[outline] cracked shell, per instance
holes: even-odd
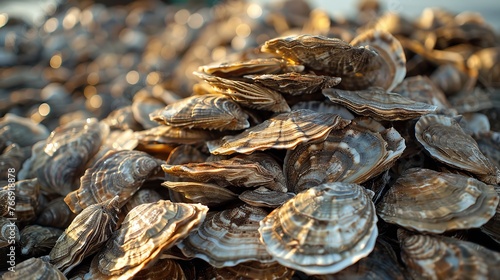
[[[285,266],[302,271],[308,274],[328,274],[337,272],[355,263],[360,259],[367,256],[373,250],[378,233],[375,207],[371,200],[372,192],[356,184],[336,182],[323,184],[303,191],[269,214],[260,224],[261,242],[266,245],[267,251],[280,263]]]

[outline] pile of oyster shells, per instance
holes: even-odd
[[[2,279],[450,279],[462,278],[491,279],[500,274],[500,62],[500,38],[480,15],[466,12],[456,15],[441,9],[427,9],[414,21],[383,9],[376,1],[360,1],[358,15],[355,19],[334,18],[321,9],[312,9],[305,1],[287,1],[265,7],[244,1],[228,1],[209,8],[179,7],[151,1],[116,7],[62,5],[40,28],[10,18],[1,28],[0,109],[0,165],[3,188],[0,192],[0,242]],[[16,270],[7,272],[6,261],[13,217],[15,221]],[[8,173],[15,170],[15,211],[8,207],[9,196]]]

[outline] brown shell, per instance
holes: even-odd
[[[236,153],[248,154],[258,150],[277,149],[292,149],[301,143],[312,141],[320,141],[326,138],[329,132],[334,129],[341,129],[351,122],[343,119],[340,116],[327,113],[317,113],[313,111],[303,109],[286,113],[282,113],[246,130],[240,134],[233,136],[226,136],[218,141],[211,141],[207,142],[207,146],[212,154],[220,154],[224,155]]]
[[[6,113],[0,120],[0,142],[3,142],[6,146],[14,143],[22,147],[31,146],[37,142],[45,139],[49,136],[49,132],[46,127],[33,121],[32,119],[28,118],[24,118],[10,113]],[[0,149],[4,149],[1,146]]]
[[[233,80],[205,74],[200,72],[193,72],[198,77],[204,80],[212,86],[214,92],[223,94],[242,106],[254,109],[265,110],[278,113],[283,112],[289,112],[290,108],[284,98],[280,93],[268,88],[259,85],[246,82],[239,80]]]
[[[336,89],[325,89],[321,92],[333,102],[342,105],[360,115],[373,117],[373,119],[394,121],[395,120],[406,120],[414,118],[434,112],[437,108],[437,106],[414,101],[398,94],[385,91],[383,88],[373,87],[368,89],[355,91],[351,91]]]
[[[300,65],[293,65],[287,64],[285,60],[274,58],[256,58],[244,61],[213,63],[208,65],[200,66],[198,69],[199,72],[203,72],[207,74],[225,78],[234,77],[240,77],[251,74],[271,74],[283,72],[295,71],[299,72],[303,70],[304,67]]]
[[[495,214],[487,223],[482,226],[481,227],[481,231],[482,231],[487,234],[494,240],[498,243],[500,244],[500,203],[499,203],[496,209],[496,213]],[[498,195],[500,196],[500,188],[498,185],[494,187]]]
[[[42,280],[50,279],[53,280],[67,280],[66,276],[60,271],[49,263],[41,258],[30,258],[15,265],[15,271],[9,271],[2,275],[2,279],[19,279]]]
[[[252,80],[253,82],[280,93],[295,95],[311,94],[325,88],[330,88],[337,85],[341,82],[341,78],[337,77],[326,76],[293,72],[289,73],[277,74],[244,75],[244,77]]]
[[[97,255],[93,258],[91,268],[86,277],[93,279],[129,279],[143,268],[157,260],[161,252],[171,247],[178,241],[188,235],[191,231],[195,230],[204,219],[209,208],[200,204],[193,204],[175,203],[163,200],[154,203],[142,204],[132,209],[125,218],[120,227]]]
[[[131,108],[134,119],[145,129],[150,129],[154,127],[158,126],[158,123],[153,121],[149,118],[149,114],[162,109],[167,105],[164,102],[156,98],[142,95],[136,94],[132,103]]]
[[[262,153],[256,153],[246,156],[239,156],[224,160],[198,163],[191,163],[180,165],[171,165],[163,164],[162,169],[168,174],[201,182],[210,182],[215,183],[223,187],[231,186],[248,187],[264,186],[277,191],[286,192],[286,188],[285,179],[280,165],[269,155]]]
[[[259,234],[257,230],[259,227],[259,222],[267,216],[268,212],[260,208],[247,205],[243,205],[235,208],[228,209],[215,213],[209,213],[205,220],[197,231],[193,231],[189,236],[180,242],[177,246],[187,257],[196,257],[204,260],[216,267],[233,266],[246,261],[254,260],[262,262],[268,262],[272,261],[272,257],[266,252],[264,245],[259,242]]]
[[[305,101],[299,102],[292,106],[292,110],[296,110],[305,109],[312,110],[319,113],[330,113],[338,115],[342,117],[343,119],[350,120],[354,119],[354,115],[347,109],[343,106],[324,100],[326,101]]]
[[[437,106],[436,111],[445,113],[453,115],[456,115],[456,111],[452,108],[445,95],[428,76],[423,76],[419,75],[405,78],[396,88],[394,88],[393,92],[397,93],[404,97],[411,99],[418,102],[421,102]]]
[[[429,169],[413,168],[402,174],[388,191],[377,206],[377,212],[381,218],[390,223],[394,223],[404,227],[422,232],[439,233],[450,230],[476,228],[483,225],[492,218],[499,202],[499,198],[493,187],[485,184],[473,178],[457,174],[438,172]]]
[[[380,132],[367,127],[362,124],[363,119],[359,119],[360,125],[356,119],[343,129],[332,130],[325,140],[317,143],[301,144],[293,150],[288,150],[284,162],[284,171],[287,182],[288,190],[298,193],[308,188],[327,182],[333,182],[362,183],[390,168],[402,154],[405,148],[405,141],[393,127]]]
[[[20,242],[21,254],[28,256],[35,257],[45,255],[47,255],[54,246],[57,240],[61,235],[64,231],[60,229],[51,227],[45,227],[37,225],[30,225],[23,228],[20,233]]]
[[[261,241],[265,244],[268,252],[280,263],[285,266],[302,271],[308,274],[328,274],[337,272],[356,262],[369,254],[373,250],[378,233],[375,207],[371,200],[371,192],[358,185],[338,182],[320,185],[303,191],[269,214],[260,224]]]
[[[364,46],[369,49],[374,51],[379,55],[377,58],[380,62],[381,67],[376,75],[376,79],[372,82],[371,86],[383,87],[386,91],[390,91],[396,87],[406,76],[406,57],[401,43],[391,34],[386,31],[374,29],[370,29],[357,36],[349,43],[355,47],[358,46]],[[366,77],[369,79],[372,77]]]
[[[196,203],[200,203],[209,207],[218,206],[237,199],[237,195],[230,190],[216,184],[200,182],[175,182],[167,181],[161,184],[168,188],[171,195],[171,200],[175,202]]]
[[[162,197],[159,192],[154,189],[150,188],[142,188],[135,192],[134,194],[127,202],[124,206],[124,209],[126,213],[127,213],[135,207],[142,204],[149,203],[153,203],[158,201],[162,199]]]
[[[78,214],[70,225],[66,229],[62,235],[57,240],[49,255],[51,263],[66,275],[70,271],[86,257],[91,255],[99,250],[104,243],[109,239],[115,230],[117,225],[119,208],[118,203],[118,198],[117,196],[112,199],[96,204],[91,205]]]
[[[37,177],[42,187],[52,189],[57,193],[61,195],[66,195],[78,187],[77,179],[83,174],[84,167],[89,159],[98,151],[102,141],[106,138],[109,133],[109,127],[93,118],[84,120],[74,121],[66,125],[56,128],[51,134],[45,143],[44,152],[49,156],[41,167],[36,171]]]
[[[112,198],[117,195],[119,196],[118,203],[121,208],[126,202],[142,185],[144,181],[160,169],[159,161],[148,154],[140,151],[134,151],[123,150],[121,151],[110,151],[92,167],[86,170],[85,174],[81,178],[81,183],[79,189],[70,193],[65,197],[65,201],[73,212],[78,213],[90,205],[102,202]]]
[[[41,211],[38,215],[36,221],[37,224],[44,226],[61,228],[64,229],[68,227],[76,216],[71,210],[65,202],[63,197],[59,197],[50,201]]]
[[[475,140],[464,132],[456,121],[452,118],[441,115],[427,115],[420,118],[415,126],[415,136],[418,141],[429,153],[431,157],[452,167],[470,172],[486,183],[491,184],[496,184],[500,182],[500,171],[489,159],[482,154]]]
[[[8,173],[9,168],[13,168],[17,172],[21,169],[23,162],[29,158],[31,154],[31,147],[26,147],[22,148],[17,144],[12,143],[5,148],[0,156],[0,180],[8,180],[9,176],[9,171]]]
[[[146,145],[150,143],[171,144],[193,144],[214,139],[214,133],[210,131],[206,130],[198,129],[192,129],[182,128],[165,125],[162,125],[149,129],[136,132],[135,135],[138,140],[142,145]]]
[[[277,279],[284,280],[291,280],[295,272],[294,270],[286,267],[276,262],[264,263],[256,261],[248,261],[232,266],[217,268],[211,267],[207,269],[210,271],[203,271],[203,275],[209,276],[203,279],[210,279],[231,280],[235,279],[244,280],[252,280],[256,279],[263,280],[273,280]]]
[[[269,189],[265,187],[260,187],[254,190],[247,190],[241,193],[238,197],[241,200],[250,205],[260,207],[266,207],[275,208],[280,206],[287,201],[295,196],[295,194],[291,192],[282,192]]]
[[[186,276],[180,264],[174,260],[168,259],[161,259],[149,267],[141,270],[136,274],[134,275],[133,280],[161,280],[165,279],[186,280],[190,280]]]
[[[478,146],[482,153],[486,156],[495,164],[496,164],[497,168],[500,168],[500,132],[488,131],[489,132],[480,133],[472,136],[476,141]]]
[[[500,253],[493,251],[474,243],[443,236],[439,236],[415,234],[399,229],[398,234],[402,252],[402,259],[406,266],[411,276],[415,279],[495,279],[500,273]]]
[[[500,56],[500,47],[496,46],[491,48],[485,48],[473,54],[467,61],[467,66],[476,70],[477,68],[481,82],[485,83],[486,86],[496,87],[500,87],[500,70],[499,66]]]
[[[188,97],[167,106],[163,109],[150,114],[151,119],[160,123],[176,127],[185,128],[217,129],[218,130],[238,130],[250,127],[250,125],[247,119],[248,115],[243,111],[238,104],[226,96],[217,94],[207,94],[205,95],[199,95]]]
[[[0,248],[5,248],[3,247],[11,246],[10,245],[12,241],[12,235],[14,238],[15,244],[19,242],[20,235],[19,230],[15,222],[16,221],[11,219],[16,217],[14,217],[4,218],[6,217],[0,217]]]
[[[272,39],[265,42],[261,48],[261,52],[274,53],[284,58],[297,64],[301,64],[319,74],[342,78],[341,86],[346,84],[351,90],[365,88],[372,85],[382,66],[381,62],[378,58],[378,54],[374,51],[363,47],[354,47],[347,43],[337,38],[330,38],[319,35],[296,35],[292,36],[282,37]]]
[[[132,110],[132,106],[127,106],[120,108],[113,111],[102,121],[107,124],[108,124],[111,129],[116,129],[125,130],[130,129],[134,131],[138,131],[142,129],[142,125],[135,120]]]
[[[366,257],[361,259],[354,264],[334,274],[320,275],[314,276],[319,280],[365,279],[370,280],[387,279],[402,280],[409,279],[405,269],[399,264],[398,257],[389,243],[380,238],[378,238],[372,252]]]
[[[8,194],[11,190],[15,192],[15,216],[18,222],[26,222],[33,221],[36,219],[38,204],[38,200],[40,193],[40,186],[37,178],[33,179],[21,180],[15,182],[13,188],[10,188],[7,186],[0,190],[2,194],[4,193]],[[8,216],[7,212],[6,215],[3,216]],[[7,207],[7,204],[4,205]]]

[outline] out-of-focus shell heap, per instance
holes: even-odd
[[[477,228],[483,225],[492,218],[499,202],[499,198],[493,187],[473,178],[457,174],[437,172],[427,169],[414,168],[408,170],[400,177],[396,181],[384,196],[382,200],[377,206],[377,213],[387,222],[394,223],[407,228],[423,232],[442,233],[449,230]]]
[[[301,270],[309,274],[327,274],[337,272],[365,257],[373,250],[378,233],[376,224],[377,218],[369,191],[358,185],[354,184],[336,182],[323,184],[303,191],[269,214],[260,224],[261,241],[265,244],[268,251],[278,262],[286,266]]]

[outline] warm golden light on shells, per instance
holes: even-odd
[[[174,21],[178,24],[185,25],[188,21],[189,15],[190,17],[190,12],[186,9],[182,9],[178,11],[177,11],[174,16]]]
[[[75,26],[78,21],[79,13],[80,15],[80,10],[77,8],[73,8],[69,10],[68,13],[64,18],[62,24],[63,24],[63,28],[67,30],[71,29]]]
[[[128,84],[134,85],[138,83],[140,77],[138,72],[134,70],[132,70],[126,74],[126,80]]]
[[[99,83],[100,77],[99,79],[99,74],[95,72],[91,72],[91,74],[90,72],[87,78],[87,83],[90,85],[95,85]]]
[[[43,27],[45,32],[50,33],[54,32],[56,30],[59,23],[58,19],[56,18],[49,18],[45,23]]]
[[[89,85],[84,88],[84,96],[88,99],[90,98],[97,93],[97,88],[96,90],[95,86]]]
[[[51,57],[50,62],[49,62],[51,67],[55,69],[59,68],[61,66],[62,62],[62,58],[60,53],[57,53]]]
[[[41,116],[45,117],[49,114],[51,109],[49,105],[47,103],[43,103],[39,106],[38,111],[38,112]]]
[[[251,33],[251,28],[248,24],[242,23],[243,24],[239,24],[236,28],[236,32],[237,36],[244,38],[248,37]]]
[[[97,95],[93,95],[89,100],[89,104],[92,108],[97,109],[101,107],[102,105],[102,98],[101,96],[96,94]]]

